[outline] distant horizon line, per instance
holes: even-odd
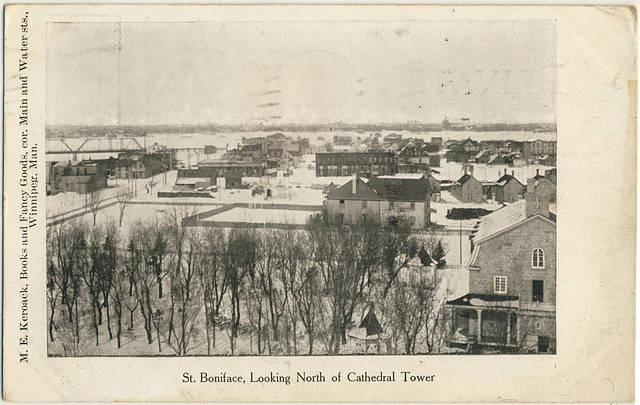
[[[524,129],[538,129],[557,130],[557,122],[525,122],[519,123],[498,121],[477,123],[461,122],[448,123],[438,122],[416,122],[394,123],[390,122],[372,123],[348,123],[340,122],[321,124],[274,124],[270,125],[254,124],[233,124],[211,123],[187,124],[183,123],[161,124],[45,124],[45,129],[86,128],[139,129],[162,128],[176,128],[183,129],[188,128],[211,129],[215,128],[246,130],[250,132],[257,131],[283,131],[306,130],[318,131],[345,130],[404,130],[435,129],[439,131],[455,130],[466,131],[470,128],[499,131],[503,130]]]

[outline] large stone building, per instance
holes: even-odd
[[[395,175],[398,171],[398,160],[394,153],[378,152],[359,152],[357,153],[316,153],[316,177],[341,176],[348,176],[357,175],[365,177],[384,175]]]
[[[505,352],[555,352],[556,340],[555,309],[556,295],[556,230],[555,215],[550,215],[548,198],[528,192],[524,199],[504,207],[482,218],[476,231],[472,236],[472,253],[468,264],[469,280],[469,294],[447,302],[447,306],[452,312],[452,329],[448,345],[479,350],[489,347]]]
[[[382,178],[374,177],[368,180],[356,177],[328,194],[326,200],[327,214],[332,222],[354,222],[362,220],[370,220],[391,225],[406,224],[413,228],[426,228],[430,222],[430,203],[429,182],[426,178],[414,179]]]

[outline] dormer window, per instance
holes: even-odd
[[[532,267],[535,269],[544,269],[544,253],[542,249],[538,248],[537,248],[533,250],[532,257]]]

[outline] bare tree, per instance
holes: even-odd
[[[117,202],[119,209],[119,225],[121,228],[126,207],[129,203],[133,197],[132,192],[125,187],[123,187],[117,192],[116,196]]]
[[[376,223],[362,222],[357,224],[338,227],[324,224],[312,224],[309,228],[311,242],[315,255],[314,260],[321,272],[328,297],[331,315],[329,345],[331,354],[339,354],[341,344],[346,344],[346,331],[352,321],[353,312],[358,305],[363,302],[363,294],[366,288],[374,277],[374,273],[379,266],[380,258],[380,247],[379,242],[381,229]]]
[[[285,299],[283,291],[283,287],[278,276],[277,271],[280,264],[278,259],[278,245],[280,242],[278,231],[272,231],[265,234],[259,246],[259,260],[257,260],[257,275],[259,283],[266,301],[269,318],[271,325],[271,333],[275,342],[279,342],[280,338],[279,333],[280,319],[285,309],[284,307]],[[268,346],[271,355],[271,340],[268,340]]]
[[[198,269],[198,275],[204,299],[206,332],[207,340],[207,354],[210,355],[212,348],[215,348],[216,342],[216,329],[221,307],[228,285],[228,273],[224,271],[224,264],[226,248],[226,240],[223,229],[215,228],[207,228],[204,233],[200,247],[203,250],[199,256],[202,262]]]
[[[100,192],[97,190],[90,192],[87,204],[92,214],[93,218],[93,226],[97,225],[96,224],[96,217],[102,203],[103,203],[104,199]]]
[[[119,239],[118,228],[114,223],[110,222],[105,227],[105,234],[100,266],[98,268],[98,277],[97,281],[103,297],[103,301],[101,307],[106,309],[107,321],[107,327],[110,339],[114,338],[111,328],[110,299],[111,295],[111,290],[113,286],[113,281],[119,262],[118,247]]]
[[[254,231],[241,229],[232,229],[228,239],[228,245],[225,266],[226,275],[229,285],[228,293],[230,298],[231,308],[230,343],[232,354],[235,352],[235,338],[237,338],[240,325],[241,309],[240,304],[241,290],[245,277],[249,274],[255,274],[255,270],[256,265],[259,260],[259,242]]]
[[[168,333],[174,337],[173,342],[170,335],[166,342],[174,349],[178,355],[186,355],[190,347],[190,343],[196,329],[196,319],[202,306],[198,289],[201,285],[197,282],[198,266],[203,263],[198,257],[201,250],[199,246],[201,242],[199,231],[195,228],[186,228],[181,225],[182,216],[172,216],[168,225],[169,241],[170,249],[175,256],[175,265],[170,274],[171,289],[170,293],[171,307],[170,321]]]
[[[96,346],[99,346],[99,330],[98,326],[101,324],[102,316],[100,299],[99,274],[103,259],[102,255],[103,231],[102,227],[93,227],[89,233],[86,242],[86,255],[84,255],[84,262],[80,272],[82,278],[88,290],[89,297],[91,302],[91,310],[92,324],[94,329]]]

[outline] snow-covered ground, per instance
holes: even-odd
[[[227,222],[263,223],[306,224],[310,216],[320,212],[318,211],[301,211],[291,210],[269,209],[257,209],[236,208],[205,219],[205,221],[216,222]]]

